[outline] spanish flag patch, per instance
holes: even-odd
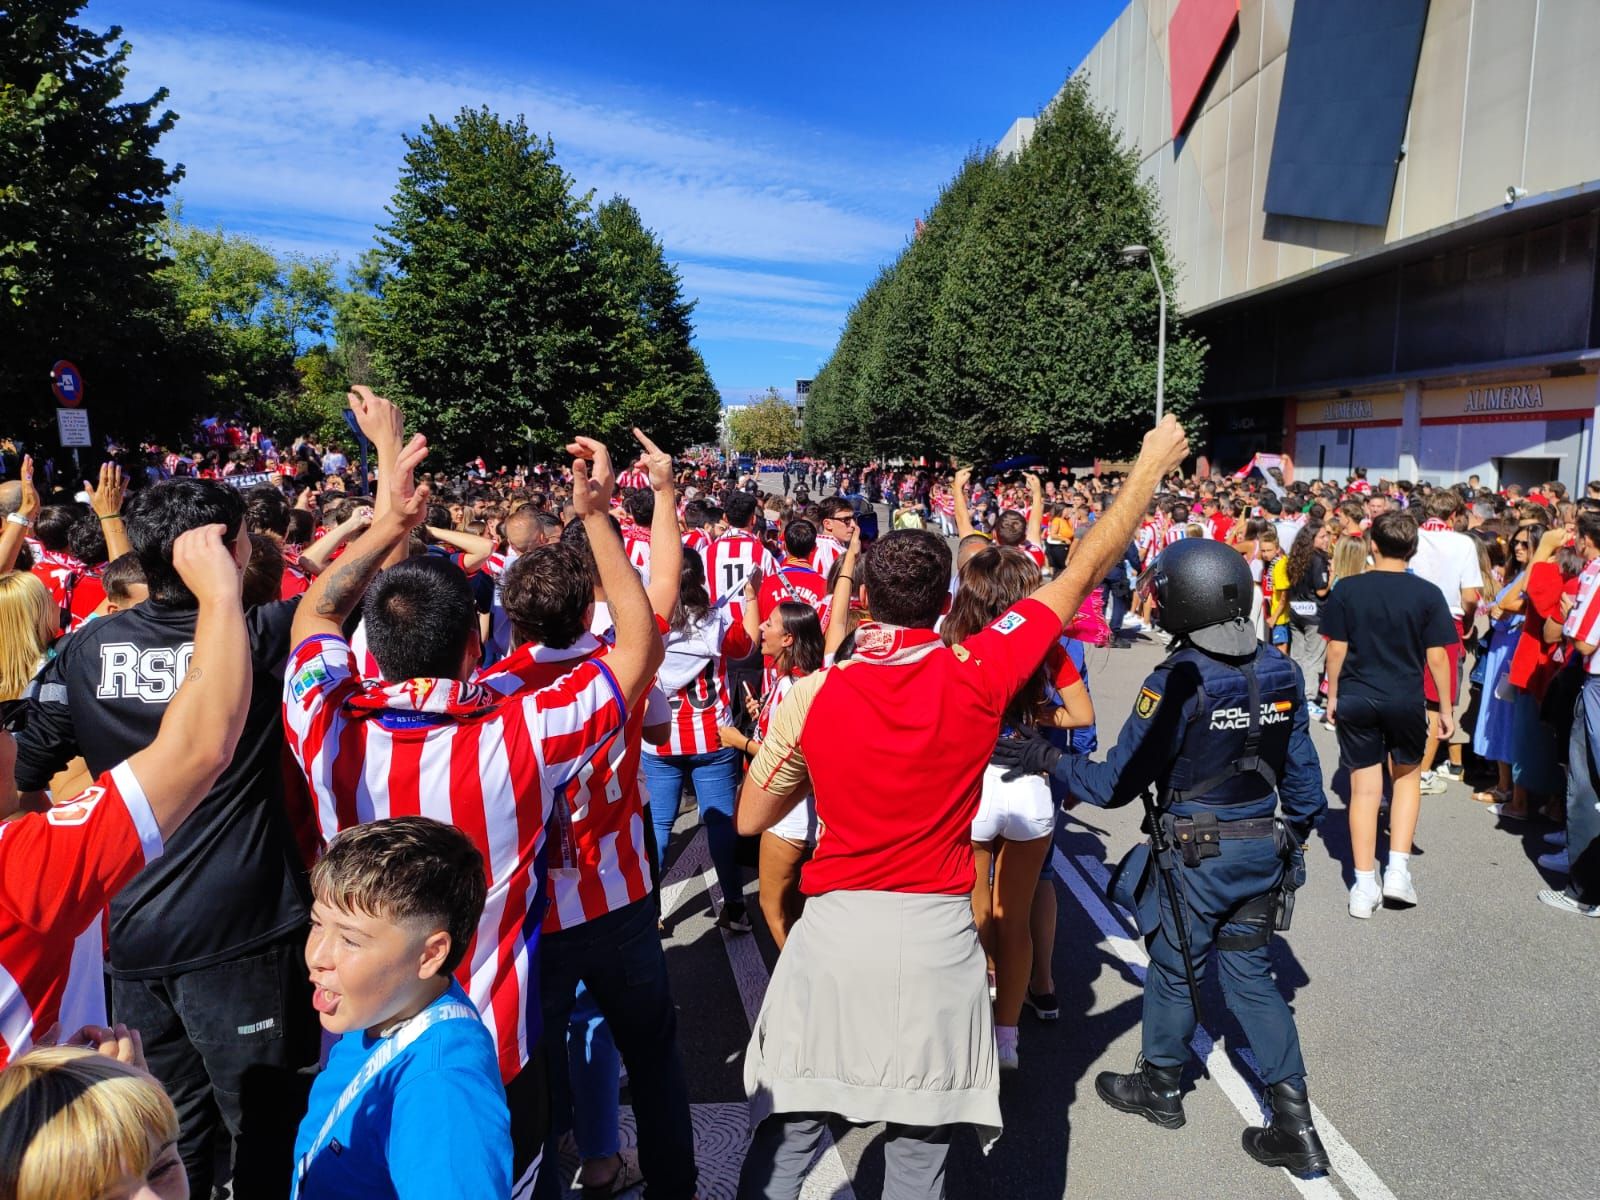
[[[1162,698],[1160,693],[1146,687],[1141,689],[1135,705],[1135,714],[1142,719],[1148,719],[1154,714]]]

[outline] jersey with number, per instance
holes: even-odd
[[[31,1047],[36,1036],[58,1022],[67,1035],[87,1024],[106,1024],[103,950],[105,935],[102,916],[112,896],[164,850],[155,814],[126,760],[101,775],[79,796],[44,813],[30,813],[0,825],[0,1068]]]
[[[612,740],[605,753],[594,756],[553,806],[548,832],[546,860],[552,902],[544,917],[543,932],[551,933],[577,926],[644,898],[652,888],[651,862],[645,844],[639,769],[643,726],[666,720],[665,698],[653,687],[648,699],[630,711],[621,737]],[[535,691],[553,685],[589,659],[603,659],[610,647],[588,632],[570,646],[560,649],[528,643],[476,677],[476,681],[506,697]]]
[[[740,620],[735,619],[730,606],[713,607],[705,622],[666,634],[666,657],[657,679],[667,696],[671,716],[668,741],[661,746],[649,746],[646,751],[662,755],[685,755],[711,753],[721,748],[718,726],[733,724],[732,701],[727,672],[727,660],[746,657],[754,648]]]
[[[626,555],[646,586],[650,584],[651,538],[651,529],[634,524],[630,524],[624,528],[622,538]]]
[[[626,719],[625,702],[608,668],[600,661],[585,661],[550,687],[507,698],[479,685],[438,678],[379,684],[362,680],[351,648],[340,638],[322,634],[305,640],[291,655],[283,697],[286,737],[308,780],[325,838],[356,824],[395,816],[422,815],[453,824],[468,836],[484,857],[488,899],[457,975],[495,1037],[503,1081],[516,1077],[537,1045],[542,1019],[537,984],[537,945],[546,905],[545,832],[554,797],[571,784],[620,732]]]
[[[735,618],[742,613],[741,593],[748,578],[753,571],[760,569],[764,575],[773,573],[778,565],[771,552],[758,538],[735,529],[712,542],[706,553],[707,589],[714,605],[726,604],[734,610]]]
[[[64,610],[69,609],[70,597],[78,580],[87,569],[84,563],[67,553],[42,549],[36,554],[32,573],[46,585],[57,608]]]

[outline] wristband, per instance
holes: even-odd
[[[5,519],[7,523],[19,525],[25,528],[29,528],[33,527],[34,523],[33,519],[25,516],[18,512],[8,513]]]
[[[836,577],[836,581],[847,580],[853,584],[855,581],[853,575],[841,573]]]
[[[119,511],[114,513],[105,515],[101,515],[97,518],[102,522],[113,520],[120,520],[122,515]]]

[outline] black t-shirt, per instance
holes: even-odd
[[[243,733],[232,761],[197,809],[166,842],[165,850],[114,897],[110,906],[110,973],[123,979],[166,974],[229,960],[303,927],[307,920],[310,894],[284,809],[282,690],[296,599],[254,607],[246,614],[253,668],[252,694]],[[61,641],[59,653],[31,686],[24,725],[18,736],[17,784],[22,791],[43,788],[52,774],[81,752],[93,774],[99,775],[153,742],[168,704],[186,670],[197,613],[148,602],[94,622]]]
[[[1330,562],[1321,552],[1313,552],[1307,565],[1305,573],[1298,582],[1291,585],[1289,596],[1291,617],[1297,623],[1315,623],[1320,620],[1324,599],[1318,593],[1328,588]]]
[[[1422,684],[1428,648],[1452,646],[1458,639],[1454,620],[1438,586],[1409,572],[1371,571],[1340,580],[1324,603],[1320,633],[1331,641],[1347,642],[1349,649],[1339,677],[1338,689],[1341,694],[1357,693],[1385,700],[1422,702]]]

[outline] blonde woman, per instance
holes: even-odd
[[[178,1121],[173,1105],[158,1083],[141,1068],[87,1048],[61,1046],[35,1049],[0,1071],[0,1152],[0,1196],[57,1200],[98,1200],[112,1196],[136,1200],[189,1200],[188,1178],[176,1148]]]
[[[1331,558],[1330,587],[1341,579],[1363,573],[1368,569],[1370,554],[1370,543],[1366,535],[1357,533],[1338,538]]]
[[[14,571],[0,577],[0,702],[18,699],[45,661],[50,648],[61,634],[61,610],[55,603],[45,585],[31,573]]]

